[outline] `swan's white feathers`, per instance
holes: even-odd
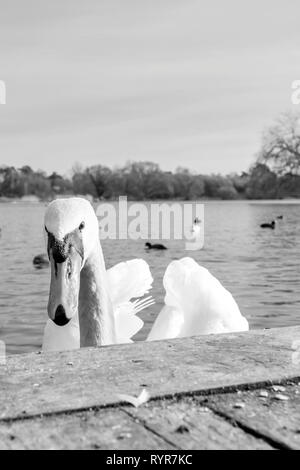
[[[49,204],[45,214],[45,225],[48,231],[59,240],[61,240],[68,234],[75,230],[84,221],[86,225],[92,224],[93,229],[97,223],[97,219],[93,208],[89,202],[82,198],[70,198],[68,199],[58,199]],[[97,234],[98,232],[98,226],[97,228]]]
[[[195,335],[241,331],[249,330],[248,322],[241,314],[238,306],[233,297],[209,271],[199,265],[191,258],[184,258],[170,263],[164,275],[165,305],[157,318],[147,340],[163,339]],[[132,337],[142,328],[143,322],[135,313],[152,304],[152,299],[143,299],[142,303],[129,302],[130,300],[142,297],[151,289],[153,280],[148,264],[143,260],[137,259],[121,263],[108,270],[108,289],[112,302],[115,318],[117,343],[130,342]],[[80,198],[56,199],[48,206],[45,216],[45,225],[48,231],[59,240],[63,240],[65,236],[79,227],[81,223],[86,223],[82,235],[85,259],[99,238],[98,220],[93,208],[87,200]],[[44,335],[43,350],[58,350],[75,349],[80,348],[78,316],[77,315],[64,327],[57,326],[49,319],[46,325]],[[197,237],[199,228],[193,232]]]
[[[164,277],[164,287],[166,291],[165,305],[158,316],[147,339],[151,340],[168,339],[194,335],[222,333],[248,330],[249,326],[247,321],[241,314],[238,306],[231,294],[222,285],[208,270],[200,266],[192,258],[184,258],[169,264]],[[139,308],[140,303],[130,302],[128,299],[144,295],[151,289],[152,277],[147,263],[142,260],[132,260],[125,263],[121,263],[108,270],[109,287],[112,294],[116,323],[117,343],[132,342],[131,338],[142,328],[143,322],[136,314]],[[75,349],[79,347],[79,335],[78,316],[65,327],[58,327],[49,319],[45,329],[43,350],[54,350]],[[151,306],[151,301],[145,298],[140,305]],[[131,279],[138,281],[135,286]]]
[[[150,291],[153,281],[148,264],[142,259],[136,259],[125,262],[122,262],[107,270],[109,289],[114,311],[116,328],[117,342],[122,343],[132,342],[131,338],[143,327],[144,323],[136,314],[138,310],[138,304],[129,301],[132,299],[142,297]],[[144,303],[145,309],[150,303]]]
[[[131,338],[143,327],[144,323],[136,314],[134,306],[131,302],[127,302],[117,306],[114,310],[116,330],[117,343],[119,344],[132,342]]]
[[[43,340],[42,351],[58,351],[80,349],[80,335],[79,326],[78,315],[75,315],[66,326],[57,326],[52,320],[48,319],[45,326]]]
[[[191,231],[192,235],[192,236],[197,237],[201,234],[201,229],[200,225],[196,224],[194,224]]]
[[[179,337],[206,334],[213,334],[238,331],[245,331],[249,329],[248,322],[241,314],[238,306],[233,297],[211,273],[206,269],[197,264],[192,258],[184,258],[180,260],[171,262],[166,271],[164,278],[164,287],[166,291],[165,302],[166,306],[160,313],[153,326],[152,330],[148,336],[148,340]]]
[[[169,339],[175,338],[180,336],[181,331],[184,324],[184,317],[183,312],[178,310],[174,307],[172,307],[165,305],[156,319],[154,324],[147,338],[148,341],[156,340]]]
[[[152,287],[153,279],[148,264],[143,259],[135,259],[126,262],[122,262],[114,266],[107,271],[109,287],[110,288],[111,298],[113,305],[120,304],[128,301],[133,298],[138,298],[144,296]]]
[[[144,260],[139,259],[135,259],[126,262],[120,263],[107,271],[109,292],[112,299],[116,330],[116,342],[119,344],[132,342],[131,338],[143,327],[144,323],[136,314],[143,308],[150,306],[153,302],[150,297],[139,302],[129,302],[133,298],[138,298],[144,296],[151,289],[153,280],[148,265]],[[48,320],[44,331],[43,348],[44,351],[57,351],[75,349],[80,348],[80,336],[78,315],[76,315],[67,325],[63,327],[55,325],[53,321]]]

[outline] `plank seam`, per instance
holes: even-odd
[[[178,400],[190,397],[194,398],[204,396],[208,396],[218,394],[225,394],[240,391],[244,391],[255,390],[276,384],[284,385],[288,383],[293,384],[300,381],[300,376],[295,377],[288,377],[279,379],[265,380],[260,382],[248,383],[233,385],[227,385],[223,387],[218,387],[200,390],[178,392],[155,396],[150,398],[149,402],[156,402],[162,400]],[[37,413],[22,415],[11,417],[4,417],[0,418],[0,424],[26,420],[59,416],[92,411],[98,411],[108,409],[120,408],[128,403],[119,401],[100,405],[92,405],[83,407],[54,411],[50,411],[43,413]]]
[[[180,447],[174,442],[170,440],[162,434],[161,434],[150,426],[147,422],[146,420],[142,419],[141,418],[134,415],[125,409],[123,408],[119,408],[136,422],[137,422],[144,427],[144,428],[163,440],[168,444],[175,448],[177,450],[184,450]]]
[[[236,426],[248,434],[265,442],[270,445],[277,450],[293,450],[293,447],[291,447],[284,442],[278,440],[267,434],[262,433],[240,421],[238,418],[233,418],[232,416],[213,407],[209,406],[209,404],[204,404],[208,409],[217,416],[225,420],[231,424]]]

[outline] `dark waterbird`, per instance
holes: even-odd
[[[167,249],[164,245],[160,244],[152,244],[148,242],[146,244],[145,242],[145,247],[148,249],[162,250],[166,250]]]
[[[38,254],[40,255],[36,255],[33,260],[33,265],[38,269],[40,269],[44,267],[48,267],[49,265],[49,260],[47,255],[45,254]]]
[[[282,220],[283,219],[283,215],[281,215],[277,216],[277,218],[278,220]]]
[[[261,228],[266,229],[275,229],[276,222],[274,220],[270,223],[264,223],[260,225]]]

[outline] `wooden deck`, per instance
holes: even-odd
[[[300,449],[300,354],[294,353],[293,342],[300,339],[300,326],[278,329],[255,331],[247,333],[204,336],[176,340],[88,349],[65,353],[33,354],[8,357],[6,365],[0,365],[0,449],[164,449]],[[151,400],[137,409],[120,401],[118,394],[138,395],[144,387],[151,393]]]

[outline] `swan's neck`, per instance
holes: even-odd
[[[81,272],[80,281],[79,304],[80,345],[82,347],[99,346],[116,343],[115,325],[112,306],[108,291],[107,276],[101,247],[99,241],[96,245],[92,253],[86,261],[84,267]]]

